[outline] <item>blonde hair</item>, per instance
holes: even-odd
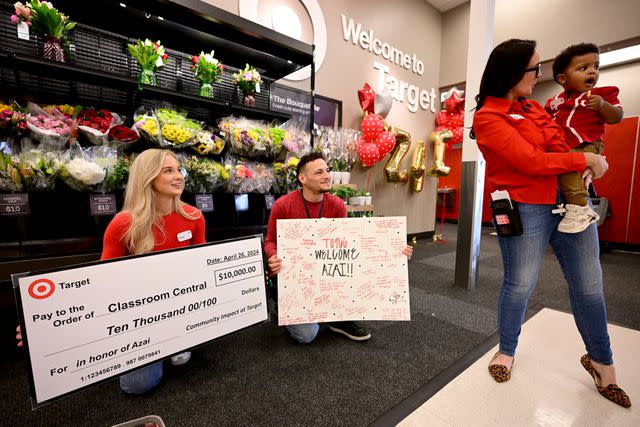
[[[155,246],[154,227],[164,235],[164,231],[162,217],[156,212],[156,193],[152,185],[154,180],[160,173],[165,160],[167,156],[173,157],[179,163],[175,154],[169,150],[153,149],[148,149],[136,157],[130,168],[128,181],[125,193],[123,211],[129,214],[131,223],[123,238],[124,243],[131,254],[140,254],[151,252]],[[187,213],[183,208],[185,203],[181,201],[179,196],[174,196],[172,203],[172,209],[185,218],[192,220],[198,219],[200,214],[194,216]]]

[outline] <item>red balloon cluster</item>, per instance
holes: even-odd
[[[361,126],[362,136],[358,138],[355,149],[363,166],[370,167],[384,158],[388,153],[392,151],[395,146],[396,142],[395,136],[393,132],[385,130],[385,124],[381,116],[374,114],[368,114],[362,119]]]
[[[462,91],[452,90],[446,94],[448,95],[444,102],[445,110],[438,113],[435,119],[436,127],[435,131],[451,130],[453,134],[453,138],[446,142],[447,149],[450,149],[452,145],[462,143],[464,134],[464,98],[457,93]]]

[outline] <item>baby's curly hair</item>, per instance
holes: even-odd
[[[557,78],[559,74],[564,73],[574,57],[584,55],[590,53],[595,53],[599,55],[600,51],[598,46],[592,43],[579,43],[581,44],[572,45],[568,47],[555,57],[552,67],[553,75],[555,81],[558,82]]]

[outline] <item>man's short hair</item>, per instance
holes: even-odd
[[[311,152],[306,154],[301,157],[297,166],[296,173],[296,178],[298,177],[306,164],[308,163],[319,159],[326,160],[322,153],[318,152]]]
[[[558,54],[554,60],[552,67],[554,80],[557,82],[558,75],[564,73],[574,57],[592,53],[600,54],[598,46],[591,43],[579,43],[581,44],[572,45],[563,50],[560,54]]]

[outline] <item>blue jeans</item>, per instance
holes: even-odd
[[[319,330],[319,323],[310,323],[308,324],[287,325],[286,327],[291,337],[300,343],[307,344],[312,342],[316,337]]]
[[[163,362],[161,361],[120,376],[120,386],[123,392],[130,394],[143,394],[154,388],[161,381],[163,374]]]
[[[540,205],[517,203],[524,231],[522,235],[509,237],[498,236],[504,267],[504,279],[500,294],[498,312],[498,325],[500,336],[500,351],[505,354],[514,356],[528,300],[535,287],[548,242],[550,243],[559,262],[568,285],[571,306],[575,322],[591,359],[602,364],[609,365],[613,363],[607,326],[607,320],[603,290],[602,274],[599,257],[599,244],[596,224],[592,224],[583,232],[572,234],[558,232],[557,227],[561,219],[559,215],[552,214],[553,205]]]

